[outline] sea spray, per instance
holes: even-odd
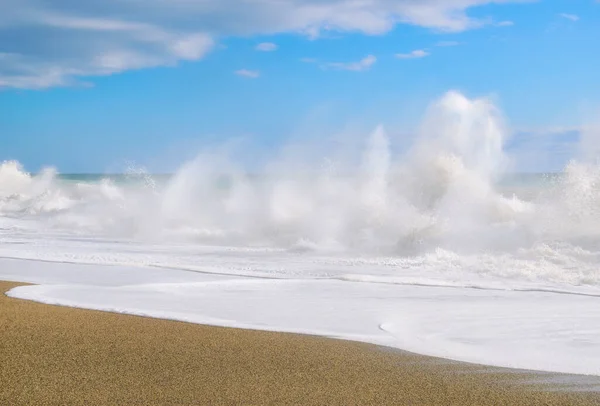
[[[505,199],[493,191],[493,181],[500,173],[504,159],[502,145],[505,134],[500,116],[492,103],[485,99],[471,100],[456,92],[450,92],[431,107],[414,145],[405,155],[392,155],[389,136],[381,125],[366,138],[358,165],[325,155],[316,169],[313,160],[273,158],[253,178],[235,164],[235,157],[207,152],[186,164],[163,185],[157,185],[146,172],[132,174],[143,181],[118,185],[108,180],[92,185],[62,183],[52,175],[30,176],[22,172],[16,163],[5,163],[0,172],[21,184],[18,196],[29,196],[20,203],[29,205],[34,194],[39,200],[60,193],[63,209],[49,223],[56,227],[77,225],[95,233],[142,238],[179,237],[205,243],[291,247],[302,244],[319,249],[329,248],[405,254],[446,244],[455,245],[460,236],[480,241],[480,224],[483,228],[495,221],[493,209]],[[334,153],[333,157],[352,155]],[[41,205],[37,211],[52,207]],[[39,191],[39,185],[44,185],[45,191]]]
[[[508,133],[499,110],[487,99],[469,99],[457,92],[449,92],[430,106],[412,147],[403,154],[393,153],[392,142],[383,127],[377,127],[365,140],[357,162],[339,158],[353,155],[334,151],[317,159],[307,159],[287,153],[272,158],[251,175],[236,163],[235,156],[208,150],[184,165],[170,178],[161,182],[142,171],[131,171],[125,183],[107,179],[97,182],[65,182],[51,169],[34,176],[25,173],[17,162],[7,162],[0,166],[0,215],[37,220],[42,226],[67,232],[72,228],[79,233],[154,241],[186,241],[200,244],[330,251],[406,256],[423,254],[437,249],[466,254],[486,252],[517,252],[557,241],[563,244],[592,246],[600,240],[599,189],[600,171],[592,164],[571,163],[556,186],[547,188],[527,201],[496,187],[508,163],[503,148]]]

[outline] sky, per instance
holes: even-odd
[[[578,142],[586,128],[595,125],[600,106],[600,1],[591,0],[171,0],[0,0],[0,160],[18,160],[30,172],[50,165],[65,173],[114,173],[133,163],[155,172],[168,172],[206,147],[243,139],[249,146],[248,155],[264,158],[291,140],[313,140],[344,133],[366,134],[381,123],[400,145],[408,145],[429,103],[450,90],[458,90],[470,97],[491,97],[503,111],[512,134],[505,148],[516,157],[516,170],[537,172],[556,171],[577,154]]]

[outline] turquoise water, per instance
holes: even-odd
[[[98,183],[104,180],[109,180],[117,184],[124,184],[153,181],[160,184],[168,182],[175,174],[139,174],[123,173],[121,174],[61,174],[57,177],[63,181],[69,182]],[[497,185],[501,187],[522,187],[549,184],[554,184],[565,176],[561,173],[515,173],[505,175],[498,180]],[[258,180],[262,176],[255,174],[249,174],[246,176],[250,179]],[[228,177],[227,175],[223,175],[222,181],[226,182]]]
[[[105,180],[109,180],[117,184],[124,184],[142,182],[150,180],[157,182],[165,182],[172,178],[173,174],[154,174],[150,175],[146,174],[61,174],[57,177],[62,181],[73,183],[99,183]]]

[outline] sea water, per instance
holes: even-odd
[[[171,175],[152,175],[136,169],[120,175],[61,175],[51,168],[29,175],[18,162],[4,162],[0,167],[0,279],[31,282],[39,285],[14,288],[8,295],[40,302],[226,326],[314,334],[386,345],[424,354],[492,365],[561,372],[600,375],[600,168],[592,158],[574,160],[559,174],[510,174],[511,162],[503,151],[509,133],[497,108],[487,99],[472,100],[452,91],[431,106],[411,148],[401,154],[393,152],[393,141],[382,126],[375,129],[356,150],[338,143],[335,149],[288,149],[249,172],[234,155],[209,149]]]

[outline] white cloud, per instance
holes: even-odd
[[[452,47],[460,45],[460,42],[456,41],[441,41],[437,43],[436,42],[435,46],[440,47]]]
[[[261,72],[254,70],[241,69],[234,72],[236,75],[248,78],[254,79],[259,77]]]
[[[409,53],[400,54],[396,54],[395,56],[400,59],[417,59],[426,57],[430,55],[430,53],[424,50],[415,50]]]
[[[204,34],[195,34],[187,36],[171,41],[170,48],[173,54],[179,58],[185,60],[197,60],[202,58],[208,50],[212,48],[214,43],[211,37]]]
[[[316,63],[319,61],[315,58],[304,57],[299,60],[304,63]]]
[[[512,21],[508,21],[508,20],[506,21],[501,21],[495,24],[498,27],[508,27],[513,26],[516,24]]]
[[[580,20],[580,18],[578,15],[566,13],[560,13],[559,16],[561,17],[572,21],[575,22]]]
[[[34,13],[31,17],[41,18],[43,23],[25,28],[14,26],[0,18],[0,50],[8,50],[5,54],[11,57],[4,59],[0,65],[0,89],[4,87],[38,89],[56,86],[64,86],[76,84],[79,77],[108,75],[129,70],[160,66],[172,66],[183,60],[199,60],[213,48],[214,42],[210,35],[200,32],[172,32],[155,25],[107,19],[77,18],[49,14],[41,16]],[[20,40],[10,41],[10,35]]]
[[[399,24],[408,24],[446,32],[457,32],[479,27],[489,22],[470,17],[468,12],[471,8],[491,3],[515,3],[529,0],[290,0],[282,1],[260,0],[103,0],[0,0],[0,52],[13,55],[0,65],[0,87],[39,88],[74,84],[82,77],[111,74],[128,70],[156,66],[172,66],[183,60],[200,60],[211,50],[216,39],[225,36],[273,35],[278,33],[293,32],[316,37],[328,32],[356,32],[368,35],[384,34]]]
[[[254,48],[258,51],[266,52],[270,52],[274,51],[278,49],[278,47],[276,44],[268,42],[264,42],[259,44]]]
[[[356,71],[356,72],[369,70],[375,63],[377,59],[374,55],[369,55],[357,62],[348,62],[344,63],[338,62],[332,62],[323,64],[322,68],[326,69],[345,70],[352,71]]]

